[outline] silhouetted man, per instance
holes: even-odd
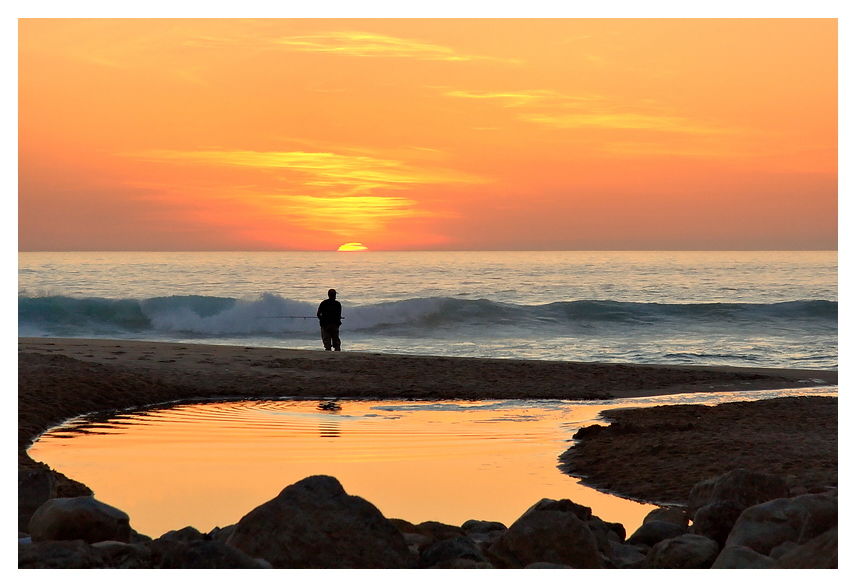
[[[341,351],[341,344],[339,336],[339,329],[342,319],[342,308],[341,303],[336,300],[337,291],[331,288],[328,292],[328,299],[322,301],[318,308],[316,315],[319,320],[321,330],[322,340],[325,350],[329,351],[332,347],[336,351]]]

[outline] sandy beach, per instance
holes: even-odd
[[[333,352],[114,340],[19,338],[19,417],[18,468],[43,467],[25,453],[31,443],[44,430],[68,418],[95,411],[125,409],[164,402],[269,397],[437,400],[442,399],[604,399],[692,392],[795,388],[837,383],[837,371],[610,364],[411,356],[367,353]],[[587,452],[568,459],[568,470],[595,486],[644,500],[677,501],[698,481],[737,466],[791,476],[793,484],[824,485],[837,484],[837,398],[790,398],[786,401],[741,402],[726,409],[680,406],[656,413],[657,408],[621,412],[622,434],[595,434],[576,444]],[[72,480],[60,479],[59,496],[85,494],[88,489]]]

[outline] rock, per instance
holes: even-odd
[[[403,532],[402,535],[409,550],[414,556],[414,558],[418,558],[421,551],[430,547],[433,543],[430,537],[417,533]]]
[[[781,498],[747,508],[740,515],[726,541],[727,546],[745,546],[765,555],[769,555],[773,548],[788,541],[803,544],[836,526],[838,521],[837,492],[822,494],[806,494],[791,498]]]
[[[203,540],[207,538],[198,530],[188,525],[187,527],[177,530],[168,531],[159,538],[164,539],[174,540],[182,542],[188,542],[196,540]]]
[[[772,549],[770,553],[770,557],[777,560],[789,552],[799,547],[797,543],[791,541],[787,541]]]
[[[131,533],[128,515],[118,509],[103,503],[90,496],[85,497],[61,498],[50,499],[37,509],[30,520],[29,531],[34,542],[61,540],[75,540],[80,539],[90,543],[112,540],[128,543]]]
[[[432,543],[456,537],[465,537],[465,532],[459,527],[434,521],[426,521],[415,526],[415,532],[423,535],[429,538]]]
[[[79,569],[108,568],[108,564],[101,553],[84,540],[65,540],[63,541],[51,541],[35,542],[24,545],[19,545],[18,554],[18,569]]]
[[[607,523],[596,516],[591,516],[591,518],[585,522],[591,531],[597,542],[599,552],[600,552],[610,559],[611,555],[611,544],[615,542],[623,542],[625,535],[624,527],[620,524],[615,524]]]
[[[496,531],[504,531],[508,528],[503,524],[499,522],[487,521],[468,520],[461,526],[461,530],[468,535],[473,533],[484,534],[489,534]]]
[[[140,544],[136,544],[114,541],[104,541],[92,544],[92,546],[103,558],[109,568],[134,569],[145,569],[152,568],[151,556],[151,552],[147,547]]]
[[[487,534],[477,533],[470,533],[465,536],[478,546],[484,551],[494,544],[504,532],[505,530],[495,530]]]
[[[441,541],[434,544],[421,552],[418,565],[421,568],[430,568],[434,567],[439,563],[459,559],[467,559],[477,563],[490,564],[489,559],[483,555],[480,549],[473,541],[466,537],[459,536]]]
[[[29,470],[25,469],[19,469],[18,474],[18,530],[24,532],[28,532],[29,522],[35,511],[49,499],[56,498],[56,482],[52,473],[46,469]]]
[[[462,537],[466,535],[463,529],[459,527],[434,521],[429,521],[423,522],[417,525],[404,520],[392,518],[388,520],[402,533],[419,534],[427,538],[429,543],[433,543],[455,537]]]
[[[347,495],[338,480],[329,476],[312,476],[287,487],[275,498],[251,511],[239,521],[226,543],[239,549],[254,558],[263,558],[276,568],[411,568],[415,562],[402,534],[374,505],[359,497]]]
[[[554,511],[571,512],[581,521],[588,521],[592,516],[592,512],[591,508],[577,504],[568,499],[555,500],[547,498],[544,498],[529,508],[524,514],[534,511]]]
[[[612,542],[610,546],[610,552],[609,557],[613,564],[617,568],[625,568],[642,562],[647,557],[642,548],[628,544]]]
[[[716,569],[757,569],[774,568],[776,564],[776,560],[770,557],[761,554],[747,547],[741,546],[726,546],[722,550],[713,564],[711,568]]]
[[[250,556],[234,547],[221,542],[209,540],[195,540],[183,541],[160,538],[149,543],[148,548],[151,553],[152,568],[165,569],[246,569],[271,568],[270,564],[263,560],[259,560]]]
[[[435,569],[490,569],[495,568],[489,563],[474,561],[470,559],[450,559],[438,563],[430,568]]]
[[[542,562],[537,562],[526,566],[525,569],[573,569],[570,566],[552,563]]]
[[[129,543],[144,543],[151,542],[152,538],[148,536],[139,533],[132,528],[131,527],[130,538]]]
[[[660,542],[669,539],[677,537],[688,532],[686,527],[669,522],[654,520],[642,524],[625,542],[636,546],[651,547]]]
[[[394,525],[400,532],[405,533],[418,533],[416,525],[408,521],[396,518],[389,518],[388,521]]]
[[[540,509],[535,505],[509,527],[489,549],[488,554],[495,561],[494,566],[498,565],[514,568],[523,568],[538,562],[566,565],[575,568],[600,568],[600,557],[596,539],[589,527],[572,512],[559,509]]]
[[[695,485],[690,493],[687,509],[690,518],[694,519],[695,513],[699,508],[714,501],[732,501],[741,505],[744,509],[771,500],[790,496],[789,487],[783,478],[776,475],[763,473],[751,472],[745,469],[735,469],[720,476],[708,479]]]
[[[654,509],[647,514],[643,520],[643,524],[652,521],[662,521],[671,523],[679,526],[688,527],[690,520],[685,508],[677,506],[667,506]]]
[[[719,552],[719,546],[715,541],[707,537],[693,534],[684,534],[680,536],[662,541],[653,546],[647,555],[643,564],[645,568],[670,569],[709,569],[715,561]]]
[[[724,546],[727,538],[737,520],[744,509],[742,505],[732,501],[714,501],[703,506],[696,511],[691,533],[708,537],[716,541],[720,548]]]
[[[837,557],[838,551],[838,525],[831,529],[782,555],[778,560],[776,566],[778,568],[787,568],[838,569]]]
[[[222,528],[216,527],[207,533],[205,536],[207,539],[214,540],[221,542],[226,542],[234,529],[236,525],[232,525]]]

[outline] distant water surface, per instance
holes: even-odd
[[[228,253],[19,253],[19,335],[130,339],[314,349],[321,348],[314,312],[329,288],[336,288],[344,306],[343,349],[447,356],[835,369],[838,364],[837,252],[540,252]]]

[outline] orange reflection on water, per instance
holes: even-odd
[[[29,451],[32,457],[93,488],[97,498],[129,513],[134,529],[152,537],[190,525],[204,532],[235,523],[246,513],[277,495],[285,487],[313,474],[334,475],[349,494],[361,496],[376,505],[386,517],[404,519],[414,523],[432,520],[458,525],[470,519],[493,520],[509,525],[541,498],[567,499],[592,508],[594,514],[609,522],[621,522],[630,534],[654,506],[635,503],[586,488],[557,469],[557,460],[578,425],[594,419],[603,405],[573,405],[569,402],[481,402],[465,403],[343,402],[341,412],[320,411],[315,402],[271,401],[178,406],[112,421],[114,427],[89,429],[100,434],[72,434],[58,430],[44,435]]]

